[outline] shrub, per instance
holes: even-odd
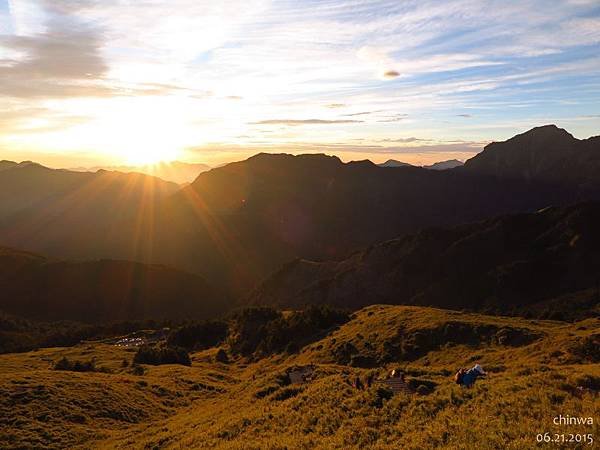
[[[304,390],[301,387],[287,386],[274,393],[271,398],[276,401],[283,401],[291,398],[296,396]]]
[[[371,368],[377,367],[377,363],[376,359],[371,356],[368,356],[357,354],[351,356],[350,360],[350,364],[352,367]]]
[[[191,360],[186,350],[180,347],[168,346],[154,347],[146,345],[140,347],[134,357],[134,363],[139,364],[159,365],[166,364],[179,364],[189,366],[191,366]]]
[[[393,394],[392,390],[385,386],[378,386],[372,391],[371,398],[369,403],[372,407],[379,408],[383,407],[384,400],[388,400],[392,398]]]
[[[253,353],[268,354],[285,352],[290,353],[296,353],[305,345],[318,337],[320,333],[334,326],[339,325],[349,320],[346,312],[334,309],[328,306],[316,306],[312,305],[301,311],[295,311],[286,316],[271,308],[251,308],[243,310],[232,317],[229,342],[233,352],[249,355]]]
[[[600,362],[600,333],[596,333],[579,340],[572,348],[571,351],[574,355],[578,357],[580,361],[595,363]]]
[[[255,352],[257,348],[266,338],[267,334],[266,327],[269,323],[282,318],[281,313],[273,308],[263,307],[255,307],[241,310],[232,316],[229,334],[229,342],[232,352],[239,353],[245,355],[249,355]]]
[[[417,394],[422,395],[427,395],[431,392],[429,388],[425,385],[422,384],[418,386],[416,390]]]
[[[215,361],[222,363],[228,363],[229,361],[228,355],[227,354],[224,349],[222,349],[222,348],[218,350],[215,356]]]
[[[576,380],[577,385],[585,389],[589,389],[595,391],[600,391],[600,376],[588,375],[583,375]]]
[[[349,364],[353,356],[358,354],[358,350],[356,348],[352,343],[348,342],[343,342],[345,343],[340,344],[333,350],[333,354],[335,361],[339,364],[345,364],[343,365]]]
[[[276,391],[281,387],[277,385],[269,385],[261,389],[254,394],[256,398],[263,398],[271,394]]]
[[[415,390],[419,395],[425,395],[433,392],[437,386],[436,382],[430,380],[413,378],[408,381],[408,384],[410,388]]]
[[[133,365],[132,363],[131,372],[132,374],[137,376],[141,376],[145,374],[145,370],[144,367],[136,363],[134,363]]]
[[[83,372],[92,372],[96,371],[95,362],[94,360],[85,361],[81,361],[77,360],[73,361],[70,360],[66,357],[62,357],[54,366],[54,370],[68,371]]]
[[[294,354],[298,353],[300,349],[297,343],[293,341],[287,344],[285,349],[285,353],[290,354]]]
[[[167,344],[171,346],[177,346],[185,348],[189,350],[201,350],[215,346],[224,341],[227,335],[228,326],[225,321],[212,320],[193,324],[185,325],[171,333],[168,337]]]

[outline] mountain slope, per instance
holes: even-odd
[[[593,186],[597,187],[600,183],[600,136],[593,137],[583,140],[576,139],[565,130],[552,125],[545,125],[516,136],[503,142],[495,142],[487,145],[481,153],[470,159],[465,163],[464,168],[467,172],[499,177],[506,179],[518,178],[535,181],[556,182],[584,187]]]
[[[0,171],[0,244],[31,250],[58,257],[82,259],[103,257],[126,259],[135,259],[141,242],[134,238],[153,226],[153,215],[160,200],[175,192],[179,188],[176,184],[167,182],[158,178],[136,173],[127,174],[102,170],[95,173],[52,169],[34,163],[26,162],[14,165],[6,170]]]
[[[71,320],[94,323],[122,320],[154,318],[176,318],[181,319],[210,317],[222,312],[229,306],[226,297],[200,277],[163,266],[141,264],[128,261],[107,260],[74,262],[70,261],[54,261],[36,254],[0,247],[0,310],[24,317],[46,321],[61,320]]]
[[[520,312],[533,305],[538,312],[543,311],[539,303],[567,293],[582,291],[580,295],[572,298],[571,307],[584,315],[591,313],[590,306],[600,303],[600,203],[588,203],[565,208],[549,208],[536,213],[506,216],[457,227],[428,229],[370,247],[339,262],[318,262],[299,260],[289,264],[266,280],[248,299],[249,303],[275,305],[285,308],[292,308],[307,304],[326,304],[354,308],[376,303],[432,305],[455,309],[484,310],[505,313]],[[569,305],[562,305],[563,314],[569,312]]]

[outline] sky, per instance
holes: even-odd
[[[0,159],[34,160],[53,167],[75,167],[108,164],[137,164],[174,159],[215,165],[248,157],[261,151],[299,153],[321,152],[340,156],[344,161],[366,159],[381,162],[392,158],[416,164],[471,157],[489,142],[503,140],[535,126],[554,123],[581,139],[600,134],[600,2],[596,0],[463,0],[449,1],[275,0],[169,0],[0,0]]]

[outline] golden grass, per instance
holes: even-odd
[[[425,308],[376,305],[357,312],[350,322],[303,349],[297,356],[282,355],[250,363],[239,359],[227,365],[214,362],[215,349],[193,354],[193,366],[147,366],[144,376],[132,375],[130,367],[123,367],[122,361],[134,355],[125,349],[101,344],[86,344],[66,349],[44,349],[32,353],[0,355],[0,447],[163,448],[281,449],[286,448],[479,449],[496,448],[519,449],[537,447],[536,433],[592,433],[597,441],[600,401],[597,391],[577,388],[589,377],[600,382],[600,364],[578,361],[569,350],[582,338],[600,332],[600,320],[591,319],[574,324],[495,317]],[[358,350],[377,352],[402,329],[408,333],[437,328],[449,322],[526,329],[543,336],[527,346],[513,347],[486,342],[480,345],[448,344],[408,363],[393,363],[377,369],[381,374],[393,366],[402,366],[410,378],[432,381],[438,385],[430,395],[398,395],[389,400],[381,400],[375,387],[361,392],[351,387],[348,381],[358,374],[364,376],[371,370],[333,364],[332,352],[341,342],[351,342]],[[465,389],[453,384],[451,376],[458,366],[472,365],[476,360],[491,371],[489,379],[478,381],[473,389]],[[51,371],[51,363],[63,357],[85,360],[95,357],[97,366],[110,369],[113,373],[80,373]],[[281,381],[286,370],[294,364],[317,363],[316,379],[309,384],[288,386]],[[594,417],[594,426],[555,426],[551,420],[558,415]]]

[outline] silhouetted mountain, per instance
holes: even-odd
[[[482,175],[489,175],[505,179],[522,179],[533,181],[555,182],[586,188],[591,186],[596,187],[600,185],[600,136],[593,137],[583,140],[576,139],[565,130],[552,125],[540,126],[502,142],[495,142],[487,145],[481,153],[470,159],[464,165],[465,171]]]
[[[371,304],[408,304],[438,306],[453,309],[471,309],[506,313],[523,312],[529,307],[543,313],[543,305],[564,294],[582,291],[580,295],[571,297],[571,303],[559,305],[554,302],[552,307],[565,313],[578,309],[582,314],[593,305],[600,303],[600,203],[588,203],[564,208],[548,208],[535,213],[505,216],[451,228],[432,228],[372,246],[341,261],[315,262],[300,259],[290,263],[274,274],[255,290],[247,302],[253,304],[276,305],[285,309],[311,304],[327,304],[340,307],[358,308]]]
[[[55,256],[69,258],[95,258],[102,257],[131,259],[133,249],[141,242],[134,239],[135,235],[152,226],[150,213],[154,211],[159,200],[178,189],[177,185],[158,178],[136,173],[128,174],[101,170],[95,173],[52,169],[30,162],[24,162],[0,171],[0,244],[36,251]]]
[[[75,207],[77,203],[105,201],[113,201],[120,195],[122,199],[130,202],[137,203],[143,198],[157,198],[174,192],[178,189],[177,185],[157,178],[137,173],[127,174],[115,171],[100,170],[95,173],[73,171],[62,169],[52,169],[30,161],[18,163],[3,160],[0,164],[0,218],[5,217],[19,211],[25,211],[32,207],[39,208],[46,208],[51,204],[70,201],[68,208]],[[106,206],[113,207],[108,202]]]
[[[584,199],[600,198],[600,191],[591,184],[556,182],[537,179],[505,178],[481,174],[466,167],[440,171],[414,167],[379,167],[368,160],[345,164],[335,157],[321,155],[260,154],[245,160],[201,173],[194,182],[170,195],[172,185],[159,189],[163,182],[141,175],[107,172],[96,174],[66,173],[88,180],[84,188],[70,188],[56,196],[58,200],[38,202],[35,206],[0,222],[0,243],[63,258],[74,259],[106,258],[165,264],[202,275],[213,282],[241,295],[283,264],[296,258],[321,260],[345,258],[352,251],[425,227],[455,225],[505,213],[531,211],[550,205],[564,205]],[[0,172],[0,187],[7,185],[2,180],[15,169]],[[11,192],[9,183],[1,193]]]
[[[432,170],[443,170],[452,169],[458,167],[463,166],[464,163],[458,160],[454,159],[450,160],[437,162],[431,165],[422,166],[424,167],[424,168]]]
[[[411,164],[392,159],[390,159],[386,161],[386,162],[378,164],[378,166],[383,167],[412,167],[412,165]]]
[[[6,160],[1,160],[0,163],[0,171],[8,169],[15,167],[18,163],[12,161]]]
[[[120,320],[155,318],[175,318],[179,319],[211,317],[224,311],[229,305],[225,296],[210,286],[202,277],[159,265],[147,265],[126,261],[107,260],[78,262],[68,261],[53,261],[36,254],[0,247],[0,310],[23,317],[45,320],[71,320],[95,323]]]
[[[504,180],[494,177],[476,175],[461,170],[437,171],[414,167],[382,168],[368,161],[343,164],[338,158],[322,155],[259,154],[245,161],[235,163],[201,174],[196,181],[172,197],[161,214],[168,222],[156,228],[160,237],[153,239],[162,250],[169,248],[168,263],[174,265],[184,263],[187,269],[196,270],[212,279],[221,279],[239,294],[283,263],[297,257],[316,259],[343,257],[353,250],[427,226],[458,224],[515,211],[530,211],[554,204],[568,204],[587,196],[593,197],[597,194],[540,182],[533,183],[527,180]]]
[[[178,161],[172,161],[168,162],[161,162],[154,164],[150,164],[135,166],[131,165],[127,166],[123,165],[119,166],[99,166],[87,168],[83,167],[71,169],[77,171],[90,171],[94,172],[100,170],[106,170],[117,171],[127,173],[135,172],[153,176],[160,178],[164,180],[180,184],[191,183],[201,173],[212,169],[208,165],[200,163],[189,163]]]

